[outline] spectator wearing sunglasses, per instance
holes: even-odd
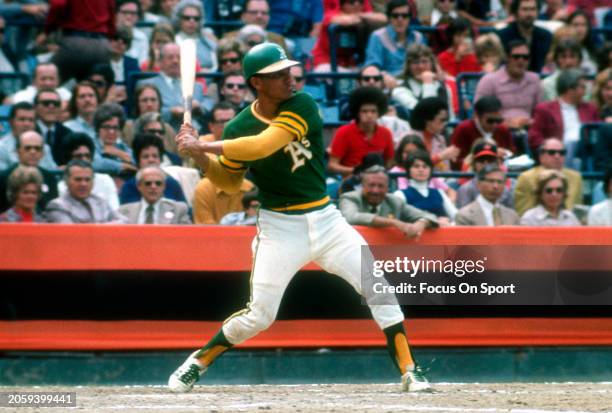
[[[175,41],[179,45],[184,39],[193,39],[196,43],[197,50],[196,51],[197,61],[200,65],[203,71],[210,72],[216,71],[218,67],[216,52],[217,42],[212,32],[203,29],[203,25],[204,17],[203,13],[202,2],[198,0],[181,0],[175,7],[173,13],[173,24],[176,32]]]
[[[243,74],[239,72],[231,72],[224,75],[220,91],[220,101],[227,101],[234,105],[238,113],[239,112],[251,103],[247,99],[247,85]]]
[[[451,137],[451,144],[457,146],[460,150],[458,157],[451,165],[453,170],[459,170],[463,169],[465,159],[469,153],[474,142],[478,139],[482,138],[496,143],[496,149],[502,158],[510,156],[516,151],[510,131],[503,123],[503,118],[501,114],[501,103],[497,97],[493,96],[484,96],[475,102],[473,118],[463,121],[455,128]]]
[[[385,87],[390,88],[397,86],[397,82],[396,77],[400,77],[405,61],[407,48],[412,44],[420,44],[425,42],[424,37],[420,32],[409,30],[411,15],[410,5],[404,0],[391,0],[386,7],[386,14],[390,24],[374,31],[369,38],[366,51],[365,65],[377,65],[382,71]]]
[[[141,197],[139,201],[128,203],[121,206],[119,210],[127,219],[127,222],[131,224],[158,224],[167,225],[178,224],[187,225],[191,224],[191,220],[189,216],[188,206],[183,202],[177,202],[164,197],[165,183],[166,176],[162,169],[157,166],[148,166],[139,170],[136,176],[137,187]]]
[[[45,142],[50,148],[53,159],[57,165],[65,165],[68,161],[64,156],[63,146],[67,135],[71,133],[71,130],[63,125],[60,121],[62,103],[59,93],[54,89],[40,89],[34,100],[36,123],[35,129],[44,138]]]
[[[481,97],[492,95],[497,97],[502,104],[501,113],[504,119],[504,123],[518,135],[524,136],[524,131],[531,123],[531,118],[536,105],[544,99],[540,80],[538,74],[527,71],[530,54],[529,47],[524,40],[513,40],[507,46],[508,58],[505,66],[481,78],[477,85],[474,100],[478,101]]]
[[[537,196],[538,205],[526,211],[521,218],[520,225],[527,226],[580,226],[581,224],[573,212],[565,208],[565,201],[567,197],[568,181],[561,172],[553,170],[541,171],[537,178],[536,196]]]
[[[582,102],[587,86],[587,79],[582,70],[576,68],[563,71],[557,79],[557,88],[558,98],[552,101],[539,104],[535,109],[533,124],[529,131],[529,144],[530,148],[536,148],[541,144],[545,137],[556,136],[562,139],[568,151],[565,160],[565,164],[576,169],[580,169],[580,161],[577,157],[577,152],[580,139],[580,128],[585,123],[599,121],[598,111],[595,105],[589,102]]]
[[[146,167],[152,166],[161,168],[161,164],[164,154],[164,147],[160,137],[155,134],[136,134],[133,144],[134,158],[140,171]],[[121,205],[133,202],[141,201],[141,194],[138,189],[137,179],[131,176],[123,185],[119,194],[119,198]],[[163,193],[166,198],[186,203],[185,195],[179,182],[170,175],[165,175]]]
[[[568,209],[572,209],[574,205],[581,204],[583,199],[583,189],[582,177],[578,171],[563,167],[566,154],[566,148],[562,141],[556,138],[549,138],[544,141],[539,149],[539,161],[540,165],[534,167],[524,172],[519,175],[515,189],[515,208],[518,214],[522,215],[528,210],[536,206],[538,202],[537,195],[537,187],[538,177],[542,171],[549,170],[554,170],[562,173],[567,180],[565,205]]]
[[[42,136],[34,131],[26,131],[20,135],[16,145],[17,157],[17,162],[13,164],[7,169],[0,173],[0,211],[3,211],[11,206],[11,199],[7,197],[7,188],[11,187],[8,182],[13,171],[19,167],[30,167],[34,168],[40,173],[42,180],[38,196],[37,203],[38,210],[41,212],[50,201],[58,196],[57,181],[55,175],[50,171],[42,167],[41,164],[45,147]]]

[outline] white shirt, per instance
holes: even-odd
[[[125,53],[128,56],[137,59],[139,64],[141,64],[148,59],[149,41],[147,35],[135,26],[132,30],[133,36],[130,49]]]
[[[436,26],[439,21],[443,16],[443,14],[436,8],[432,9],[430,26]],[[455,19],[459,16],[455,10],[451,10],[449,14],[449,16],[453,18],[454,19]]]
[[[142,197],[140,203],[141,205],[137,223],[140,224],[145,224],[146,218],[146,211],[150,204]],[[159,223],[160,204],[161,198],[153,205],[153,224]]]
[[[566,103],[562,99],[559,99],[563,124],[564,135],[563,136],[563,142],[575,142],[579,141],[580,135],[580,128],[581,124],[580,120],[576,106]]]
[[[13,95],[12,99],[12,103],[27,102],[33,104],[35,97],[38,92],[37,88],[33,84],[24,89],[17,92]],[[71,92],[61,86],[55,90],[59,94],[61,101],[69,101],[71,97]]]
[[[486,220],[488,226],[494,226],[493,211],[494,207],[499,207],[498,204],[493,204],[487,200],[481,195],[479,194],[476,199],[482,210]]]
[[[608,199],[603,201],[592,206],[588,214],[588,226],[612,226],[612,199]]]
[[[112,69],[115,77],[115,82],[123,82],[127,80],[125,79],[124,78],[124,60],[125,59],[121,58],[120,59],[116,61],[111,59],[110,64]]]

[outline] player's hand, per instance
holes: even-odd
[[[191,156],[194,150],[198,145],[197,133],[191,124],[184,123],[181,127],[178,134],[175,138],[179,153],[182,156]]]

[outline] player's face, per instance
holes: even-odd
[[[368,174],[364,175],[362,183],[362,194],[369,205],[376,206],[382,203],[388,191],[388,178],[386,174],[382,173],[378,173],[374,174]]]
[[[289,68],[280,71],[267,74],[257,75],[254,77],[253,84],[259,94],[265,95],[269,99],[281,101],[289,99],[293,95],[294,85],[294,80],[290,73]]]

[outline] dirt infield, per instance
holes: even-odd
[[[0,392],[23,391],[33,392],[46,391],[65,391],[76,392],[76,408],[26,408],[4,409],[0,407],[0,411],[29,412],[65,412],[83,411],[95,413],[102,412],[298,412],[306,413],[317,412],[351,413],[360,412],[448,412],[455,413],[474,412],[487,413],[492,412],[541,413],[564,412],[612,412],[612,383],[512,383],[508,384],[435,384],[433,393],[412,394],[399,392],[399,384],[270,385],[208,386],[197,386],[192,392],[185,394],[171,394],[162,386],[55,387],[32,387],[26,388],[0,387]]]

